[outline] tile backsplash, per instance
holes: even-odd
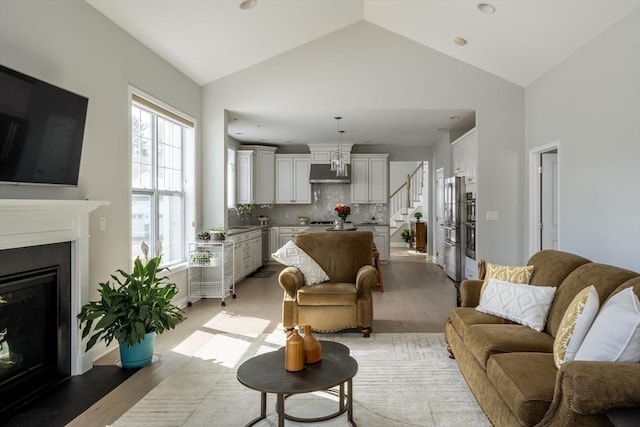
[[[312,184],[311,198],[313,203],[304,205],[290,204],[285,205],[277,204],[265,206],[257,205],[251,223],[258,223],[255,217],[262,215],[269,217],[269,224],[296,224],[298,215],[307,215],[311,221],[318,220],[336,220],[337,216],[333,208],[339,203],[345,203],[351,207],[351,214],[347,220],[356,223],[370,222],[374,218],[377,223],[388,223],[387,204],[351,204],[351,190],[349,185],[341,184]]]

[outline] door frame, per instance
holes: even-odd
[[[444,166],[435,170],[434,177],[434,202],[433,204],[434,208],[433,213],[434,225],[432,228],[434,236],[433,243],[433,248],[432,261],[438,265],[443,266],[444,262],[442,264],[438,263],[438,250],[440,246],[444,246],[444,237],[441,241],[439,234],[440,222],[439,224],[438,218],[439,208],[442,208],[442,218],[444,218],[444,181],[445,179]],[[439,206],[438,200],[439,186],[442,185],[442,206]],[[442,173],[442,184],[438,180],[438,176]],[[444,260],[444,250],[441,256]]]
[[[529,150],[529,222],[528,227],[529,233],[528,258],[538,252],[541,245],[541,236],[537,225],[541,222],[541,203],[540,199],[541,189],[541,182],[538,171],[540,155],[546,152],[557,150],[558,168],[558,177],[560,174],[561,162],[560,141],[557,140],[547,144],[533,148]],[[561,202],[560,193],[560,187],[558,184],[558,203],[557,207],[559,216]],[[558,224],[558,247],[560,247],[560,224]]]

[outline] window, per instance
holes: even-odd
[[[132,191],[131,210],[132,254],[133,259],[141,255],[140,243],[147,242],[150,247],[150,255],[155,254],[160,250],[163,255],[162,265],[171,265],[185,261],[186,183],[185,171],[187,147],[193,144],[193,123],[145,99],[133,94],[131,108],[132,144],[131,187]]]

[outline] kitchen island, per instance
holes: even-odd
[[[333,225],[333,221],[328,220],[315,223],[300,224],[299,222],[283,223],[262,226],[258,225],[250,225],[230,228],[226,235],[237,244],[235,256],[236,260],[251,257],[251,255],[247,255],[247,250],[243,244],[247,240],[256,239],[260,239],[259,243],[253,243],[257,247],[262,248],[262,240],[268,235],[268,244],[269,252],[272,253],[292,239],[295,234],[306,231],[325,231]],[[385,263],[389,260],[390,255],[389,238],[389,224],[381,223],[347,223],[359,231],[371,231],[374,236],[374,242],[379,253],[379,258],[380,262]],[[240,280],[266,262],[263,258],[259,264],[255,263],[256,267],[252,270],[250,267],[240,268],[235,271],[236,282]],[[262,233],[265,229],[269,230],[268,233]],[[253,255],[257,257],[258,252],[263,251],[258,251]]]
[[[307,231],[327,231],[333,222],[329,221],[321,224],[306,224],[302,225],[298,223],[282,224],[278,224],[270,225],[270,247],[272,253],[292,239],[297,233]],[[362,223],[364,224],[353,223],[353,229],[357,228],[358,231],[372,231],[375,244],[379,252],[379,258],[380,262],[385,263],[389,260],[390,255],[389,238],[389,224],[380,224]]]

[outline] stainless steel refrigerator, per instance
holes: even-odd
[[[464,192],[464,177],[453,177],[445,180],[444,204],[444,220],[445,240],[444,269],[448,276],[454,281],[459,282],[462,278],[463,267],[462,246],[461,217]]]

